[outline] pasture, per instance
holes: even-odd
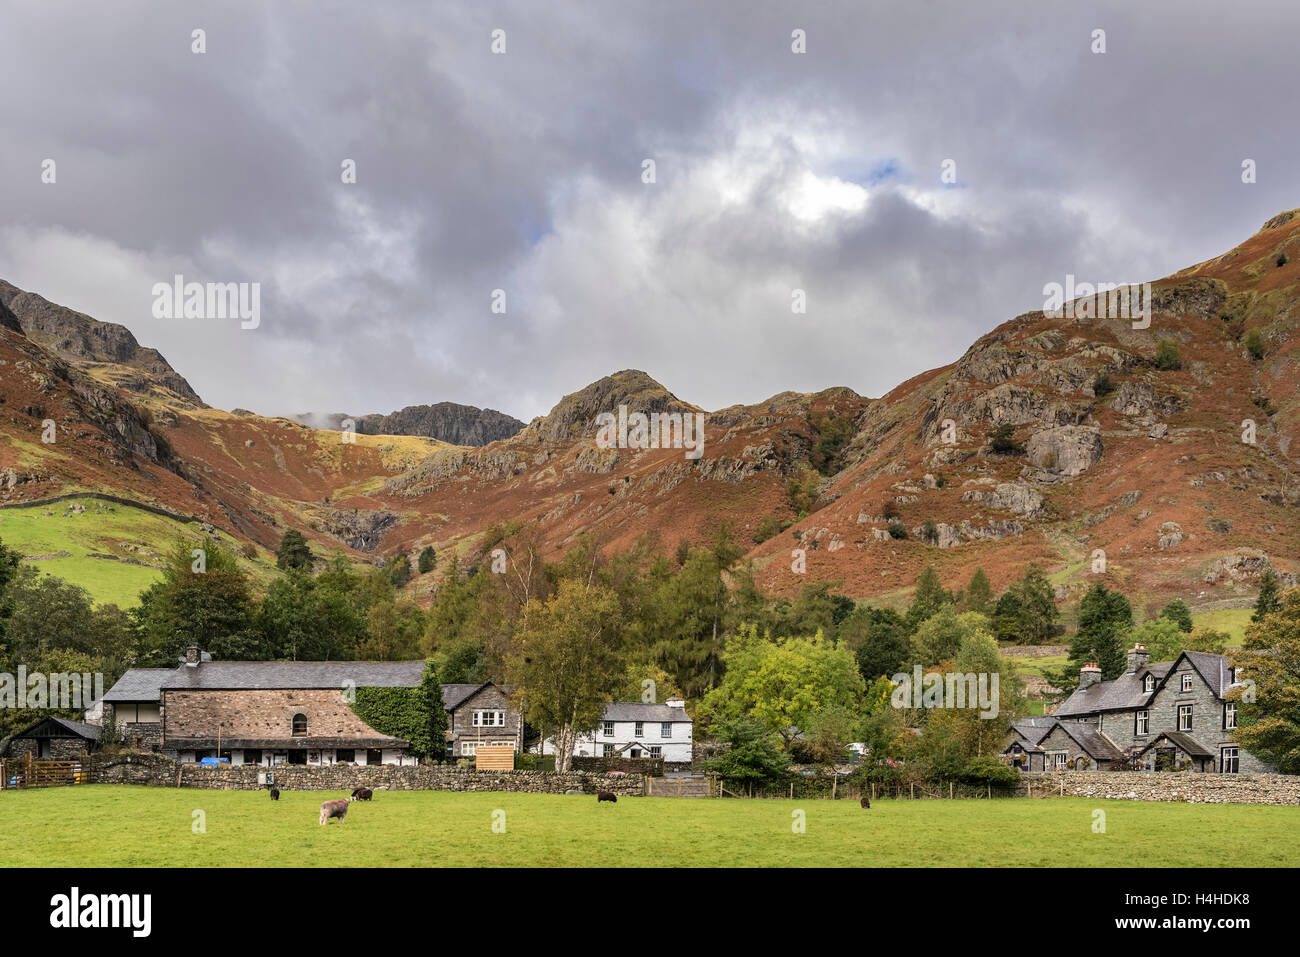
[[[225,791],[91,785],[0,793],[0,866],[74,867],[495,866],[799,867],[803,866],[1168,867],[1300,865],[1300,806],[1200,805],[1063,798],[972,800],[877,800],[869,811],[850,801],[626,798],[598,805],[595,796],[409,791],[376,792],[373,802],[354,802],[343,824],[318,825],[320,802],[345,796],[340,792],[284,792],[276,803],[263,791]],[[1105,833],[1094,833],[1094,810],[1105,811]],[[805,833],[793,831],[799,810],[804,813]],[[1203,840],[1204,835],[1231,835],[1220,840]]]

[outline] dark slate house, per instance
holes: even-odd
[[[1053,728],[1032,744],[1040,753],[1046,770],[1065,767],[1105,770],[1132,766],[1149,770],[1177,769],[1224,773],[1262,773],[1272,768],[1242,749],[1232,737],[1236,727],[1237,705],[1225,699],[1240,677],[1226,656],[1186,651],[1172,662],[1150,663],[1148,650],[1140,643],[1128,652],[1126,671],[1115,679],[1103,682],[1100,669],[1093,663],[1081,668],[1079,688],[1052,714]],[[1019,753],[1031,754],[1024,731],[1013,728],[1003,752],[1012,762]]]
[[[448,718],[447,745],[447,758],[474,758],[478,744],[497,745],[512,745],[516,751],[523,751],[523,723],[520,713],[511,705],[509,689],[491,682],[461,684],[443,684],[441,689]]]
[[[76,760],[84,753],[95,751],[99,745],[101,729],[95,726],[56,717],[48,717],[11,737],[5,750],[5,756],[12,758],[25,758],[29,753],[33,759],[53,760]]]

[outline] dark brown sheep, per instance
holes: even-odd
[[[860,804],[863,809],[870,809],[870,801],[868,797],[864,795],[861,799]]]
[[[602,790],[597,792],[598,803],[604,802],[617,803],[617,796],[612,792]]]
[[[352,799],[359,800],[370,801],[373,797],[373,791],[367,788],[359,787],[352,792]]]
[[[278,801],[280,796],[280,791],[276,788],[272,788],[270,791],[270,796],[272,801]]]

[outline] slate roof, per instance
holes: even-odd
[[[1144,754],[1156,746],[1157,742],[1163,738],[1168,740],[1189,755],[1200,758],[1211,758],[1215,755],[1206,749],[1184,732],[1167,731],[1161,733],[1138,753]]]
[[[692,723],[692,719],[688,716],[683,708],[671,708],[663,704],[651,704],[636,702],[615,702],[604,705],[602,720],[626,722],[630,721],[686,723]]]
[[[1058,723],[1056,718],[1052,716],[1033,716],[1012,721],[1011,729],[1018,734],[1028,742],[1032,749],[1036,750],[1041,740],[1049,734],[1053,726]]]
[[[183,665],[176,669],[162,683],[161,690],[235,690],[338,689],[351,685],[357,687],[417,687],[427,666],[424,660],[394,662],[352,661],[328,662],[247,662],[219,661],[207,662],[194,667]]]
[[[449,711],[453,710],[488,684],[489,683],[454,683],[441,685],[441,689],[445,710]]]
[[[1184,651],[1181,657],[1185,657],[1206,682],[1213,691],[1222,699],[1231,685],[1231,670],[1232,666],[1225,656],[1202,652]]]
[[[71,733],[67,734],[56,733],[39,735],[42,737],[56,737],[60,738],[74,736],[88,740],[99,741],[102,729],[96,726],[51,716],[44,718],[22,731],[13,735],[13,740],[32,736],[35,731],[45,725],[50,724],[54,726],[51,730],[56,732],[60,730]]]
[[[1144,692],[1143,687],[1143,677],[1148,669],[1141,669],[1137,672],[1121,674],[1117,679],[1098,682],[1086,688],[1076,689],[1055,712],[1057,717],[1075,716],[1115,710],[1126,710],[1144,707],[1153,692]]]
[[[172,668],[143,668],[128,670],[100,700],[108,702],[158,702],[162,699],[160,689],[163,682],[176,671]]]
[[[1093,726],[1078,722],[1057,722],[1062,730],[1069,736],[1091,757],[1097,760],[1118,761],[1124,758],[1123,752],[1107,737]]]

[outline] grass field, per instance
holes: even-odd
[[[161,558],[179,535],[199,541],[201,536],[197,523],[185,523],[141,509],[87,497],[41,505],[0,509],[0,541],[29,560],[38,569],[85,588],[96,603],[113,603],[125,609],[137,604],[139,592],[161,578]],[[240,562],[258,578],[268,577],[270,565],[249,563],[241,557]],[[93,555],[111,555],[145,563],[140,565]],[[231,537],[221,535],[222,544],[233,549]],[[84,506],[84,512],[75,512],[71,506]]]
[[[1192,614],[1195,629],[1213,629],[1227,633],[1231,638],[1227,646],[1238,646],[1243,642],[1245,629],[1250,624],[1253,608],[1242,608],[1240,609],[1222,609]]]
[[[1043,799],[876,801],[869,811],[850,801],[623,798],[616,804],[597,804],[593,796],[415,791],[378,792],[372,803],[354,803],[345,824],[317,825],[320,801],[343,796],[330,792],[284,792],[276,803],[266,793],[94,785],[0,793],[0,865],[53,866],[695,866],[1063,866],[1096,867],[1295,866],[1300,863],[1300,806],[1197,805],[1062,798]],[[806,833],[792,833],[795,810],[806,813]],[[1104,810],[1106,833],[1093,833],[1094,810]],[[493,832],[494,813],[503,811],[504,833]],[[202,812],[205,832],[194,833],[195,812]]]

